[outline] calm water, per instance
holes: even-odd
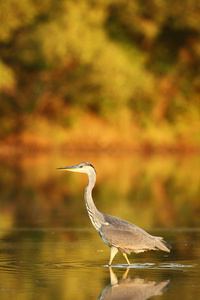
[[[150,232],[164,236],[168,235],[168,241],[172,243],[173,249],[170,254],[159,252],[152,252],[136,255],[131,255],[131,265],[128,272],[121,254],[117,255],[112,269],[108,268],[107,264],[109,257],[109,249],[103,244],[99,238],[93,235],[93,230],[85,229],[73,231],[65,229],[54,230],[50,229],[43,230],[39,229],[25,230],[15,229],[11,230],[1,230],[0,263],[0,293],[1,299],[34,299],[38,296],[42,299],[98,299],[101,293],[102,299],[146,299],[154,295],[160,295],[158,299],[199,299],[200,293],[200,271],[199,266],[200,258],[200,231],[183,231],[157,232]]]
[[[78,157],[51,157],[23,158],[1,162],[0,183],[1,192],[0,209],[0,299],[7,299],[149,299],[200,299],[200,294],[200,196],[200,171],[199,158],[185,158],[153,157],[146,159],[138,157],[114,157],[105,156],[91,158],[89,154],[83,154]],[[98,180],[94,194],[96,204],[101,211],[124,218],[144,228],[151,234],[164,237],[173,247],[171,253],[153,251],[130,256],[131,265],[129,269],[126,268],[125,261],[121,254],[117,254],[112,269],[107,266],[110,254],[109,249],[102,241],[88,219],[83,199],[83,191],[88,178],[81,174],[70,174],[55,171],[56,167],[70,165],[85,160],[93,162],[97,168]]]

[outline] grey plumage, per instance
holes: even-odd
[[[171,246],[164,241],[162,237],[153,236],[149,234],[140,228],[128,222],[116,217],[105,214],[100,213],[97,209],[93,201],[92,196],[92,190],[95,184],[96,180],[96,172],[94,167],[89,163],[85,162],[69,167],[58,168],[60,169],[69,170],[67,171],[86,173],[89,178],[89,182],[85,190],[84,196],[87,210],[92,223],[99,233],[102,239],[111,249],[111,254],[109,264],[110,266],[114,257],[118,251],[122,253],[126,260],[129,265],[130,265],[129,261],[126,254],[143,252],[149,250],[160,250],[170,252]]]
[[[159,249],[165,251],[170,252],[169,248],[164,241],[162,237],[156,237],[149,234],[137,226],[123,220],[119,218],[111,216],[104,214],[104,219],[106,223],[109,223],[109,225],[102,225],[101,229],[101,233],[108,241],[109,246],[116,245],[119,251],[123,253],[124,252],[128,254],[132,252],[138,253],[143,252],[149,250],[157,250]]]

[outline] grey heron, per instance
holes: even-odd
[[[96,180],[96,173],[95,169],[91,163],[84,162],[71,166],[58,168],[58,169],[70,171],[75,172],[86,173],[89,179],[89,183],[85,189],[84,197],[87,210],[89,217],[92,223],[98,232],[103,241],[111,248],[109,266],[111,265],[114,258],[118,251],[122,253],[128,265],[130,265],[127,255],[133,252],[138,253],[143,252],[149,250],[160,250],[170,252],[171,246],[164,241],[162,237],[153,236],[149,234],[145,231],[137,226],[128,222],[117,217],[106,214],[101,213],[96,207],[93,201],[92,195],[92,191],[94,187]]]

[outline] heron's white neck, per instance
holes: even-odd
[[[85,195],[84,193],[85,202],[88,213],[89,216],[92,223],[98,231],[101,226],[101,222],[103,217],[96,207],[93,201],[92,195],[92,191],[94,187],[96,180],[96,174],[94,170],[89,170],[91,171],[87,173],[89,178],[89,182],[86,188],[85,189]]]

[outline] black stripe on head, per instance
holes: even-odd
[[[94,170],[96,174],[96,171],[94,167],[91,163],[87,162],[86,162],[81,163],[85,165],[83,166],[91,166]]]

